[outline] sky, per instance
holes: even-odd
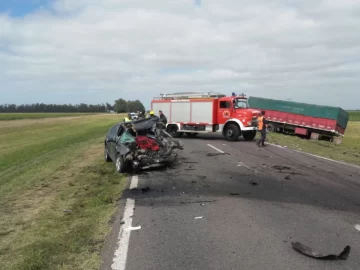
[[[11,103],[19,104],[28,103],[110,103],[119,98],[130,100],[140,99],[148,109],[151,99],[163,93],[182,92],[200,92],[215,91],[230,95],[234,92],[253,96],[336,106],[346,109],[360,109],[360,0],[164,0],[1,0],[0,5],[0,104]]]

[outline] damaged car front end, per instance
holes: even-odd
[[[145,170],[147,169],[168,166],[176,160],[177,154],[173,149],[183,149],[183,144],[180,142],[173,139],[170,134],[165,131],[157,121],[157,118],[150,118],[133,121],[118,124],[118,127],[113,127],[116,131],[116,135],[114,134],[114,130],[110,129],[105,142],[105,156],[108,161],[111,160],[115,162],[117,171],[121,173],[131,170]],[[110,138],[114,135],[113,139]]]

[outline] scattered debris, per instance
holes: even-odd
[[[142,229],[141,228],[141,226],[133,227],[132,226],[127,228],[124,230],[130,231],[134,231]]]
[[[274,164],[273,168],[280,171],[285,170],[290,170],[291,168],[287,166],[275,165]]]
[[[251,181],[250,180],[250,184],[253,186],[257,186],[259,184],[257,182]]]
[[[150,187],[144,187],[146,188],[142,188],[142,192],[145,193],[151,190]]]
[[[241,194],[239,193],[230,193],[231,196],[239,196]]]
[[[72,213],[72,210],[64,209],[63,212],[68,214]]]
[[[225,155],[225,153],[207,153],[208,158],[209,157],[212,157],[221,155]]]
[[[202,219],[204,217],[202,216],[198,216],[200,217],[195,217],[195,219]]]
[[[304,245],[299,242],[292,242],[292,245],[293,249],[300,253],[304,255],[315,259],[328,260],[345,260],[347,259],[349,255],[351,250],[350,246],[346,246],[343,251],[339,254],[338,255],[334,254],[328,254],[328,255],[320,253],[314,251],[309,247]]]
[[[201,206],[205,206],[205,204],[200,204]]]
[[[360,231],[360,225],[355,225],[355,229],[359,231]]]
[[[191,183],[196,183],[196,181],[194,180],[192,180]]]
[[[287,180],[291,180],[291,179],[290,175],[289,175],[284,178]]]

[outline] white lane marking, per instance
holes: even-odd
[[[202,219],[204,217],[202,216],[198,217],[195,217],[195,219]]]
[[[225,152],[221,150],[210,144],[207,144],[208,146],[221,153],[225,153]]]
[[[113,262],[112,267],[111,265],[112,270],[125,270],[128,250],[130,238],[131,231],[132,225],[133,213],[134,215],[135,200],[128,198],[126,202],[123,218],[124,224],[121,225],[118,237],[118,243],[117,248],[114,254]],[[138,176],[132,176],[130,184],[130,188],[137,188],[138,184]],[[129,226],[126,229],[125,226]]]
[[[360,225],[355,225],[355,229],[359,231],[360,231]]]
[[[320,156],[305,152],[296,150],[294,149],[288,149],[299,153],[300,153],[308,155],[319,158],[325,160],[333,162],[344,165],[346,165],[360,169],[360,166],[355,165],[344,162],[331,159]],[[268,143],[268,144],[282,149],[287,148],[279,145]]]
[[[130,185],[130,189],[129,187],[130,191],[132,189],[134,189],[138,187],[138,176],[132,176],[131,182]]]

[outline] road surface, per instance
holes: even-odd
[[[257,148],[254,142],[228,142],[217,136],[208,136],[191,139],[183,138],[185,149],[179,153],[179,162],[170,169],[150,172],[131,177],[131,188],[135,188],[124,193],[118,217],[108,246],[104,252],[104,260],[103,269],[129,270],[142,269],[252,269],[359,269],[360,261],[360,229],[356,225],[360,225],[360,168],[341,164],[270,145],[266,148]],[[348,260],[328,261],[316,260],[302,255],[293,250],[291,245],[292,241],[298,241],[320,252],[329,253],[340,253],[346,245],[351,245],[351,252]]]

